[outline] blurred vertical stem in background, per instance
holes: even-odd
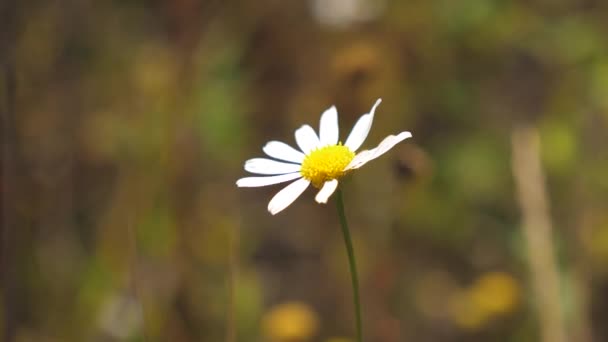
[[[140,281],[139,264],[138,241],[138,236],[137,231],[133,224],[134,220],[132,216],[128,218],[127,231],[130,237],[130,269],[131,287],[132,295],[135,297],[141,317],[141,335],[144,341],[149,341],[147,333],[146,315],[142,291]]]
[[[342,190],[338,188],[336,199],[337,209],[343,234],[348,256],[351,276],[353,291],[353,299],[355,310],[356,319],[357,339],[358,342],[362,342],[362,331],[361,310],[359,294],[359,286],[353,245],[345,215]]]
[[[227,281],[228,293],[227,323],[226,328],[226,342],[236,342],[237,338],[236,329],[237,331],[236,320],[236,286],[238,279],[238,261],[239,257],[238,253],[240,240],[239,229],[236,227],[232,227],[232,230],[229,243],[229,273]]]
[[[514,128],[511,138],[512,146],[512,167],[518,195],[518,200],[522,213],[522,223],[523,234],[526,241],[528,258],[536,301],[537,311],[540,317],[542,336],[542,342],[567,342],[563,310],[560,298],[560,289],[559,278],[552,238],[552,225],[549,210],[548,198],[545,186],[545,179],[541,165],[540,140],[537,128],[531,125],[522,125]]]

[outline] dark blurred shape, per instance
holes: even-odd
[[[432,177],[433,169],[432,161],[426,153],[419,146],[412,144],[408,144],[397,151],[394,166],[395,173],[399,179],[409,182]]]

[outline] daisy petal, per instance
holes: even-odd
[[[268,210],[273,216],[284,209],[296,200],[306,189],[311,182],[303,178],[292,183],[277,193],[271,200],[268,205]]]
[[[295,138],[298,145],[303,152],[307,154],[314,149],[320,147],[320,141],[312,127],[308,125],[304,125],[295,131]]]
[[[338,185],[338,181],[337,179],[333,179],[324,183],[323,187],[321,189],[317,194],[315,198],[315,200],[319,203],[327,203],[328,198],[333,194],[336,189]]]
[[[247,177],[237,180],[236,185],[239,187],[259,187],[271,185],[285,182],[293,180],[297,178],[301,178],[302,177],[300,173],[292,173],[288,174],[274,176],[260,177]]]
[[[365,140],[371,128],[375,111],[377,107],[381,102],[383,100],[378,99],[373,106],[371,110],[368,114],[364,114],[356,123],[348,137],[344,145],[348,147],[353,152],[357,150],[362,144]]]
[[[278,159],[286,161],[293,162],[301,164],[306,156],[303,153],[290,146],[289,145],[279,141],[270,141],[263,147],[263,151],[269,156]]]
[[[369,161],[373,159],[373,154],[375,153],[376,149],[371,149],[373,150],[364,150],[357,154],[345,169],[345,170],[349,170],[358,168],[360,167]]]
[[[338,115],[336,107],[332,106],[323,113],[320,119],[320,127],[319,131],[320,141],[322,146],[329,145],[334,145],[338,143],[339,138]]]
[[[301,167],[299,164],[286,163],[264,158],[254,158],[246,161],[244,167],[245,170],[252,173],[274,175],[290,173],[295,172],[299,172]]]
[[[411,132],[404,131],[395,136],[396,135],[390,135],[383,140],[376,148],[369,150],[363,151],[356,155],[350,163],[346,168],[346,170],[359,168],[368,162],[372,160],[377,158],[388,151],[398,143],[408,138],[412,137]]]

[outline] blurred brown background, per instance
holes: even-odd
[[[0,3],[0,112],[2,116],[1,341],[197,341],[348,342],[354,330],[348,265],[333,203],[316,205],[311,190],[274,218],[266,210],[267,202],[282,186],[237,190],[235,180],[245,175],[243,161],[261,155],[264,142],[278,139],[294,145],[293,131],[305,122],[317,127],[320,113],[334,103],[340,112],[341,140],[378,97],[384,98],[364,148],[374,147],[384,136],[408,129],[415,136],[356,173],[344,186],[347,211],[358,257],[367,341],[578,341],[607,341],[608,297],[608,134],[608,2],[596,0],[343,0],[261,1],[182,0],[66,1],[7,0]]]

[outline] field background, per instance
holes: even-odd
[[[317,127],[320,113],[334,103],[339,109],[342,141],[360,115],[367,112],[377,98],[383,98],[364,148],[374,147],[384,136],[408,129],[414,136],[364,168],[344,183],[345,200],[359,262],[367,342],[436,341],[587,342],[608,340],[608,45],[608,2],[596,0],[366,0],[250,1],[192,0],[64,1],[8,0],[0,4],[0,111],[2,115],[1,322],[2,341],[197,341],[352,342],[354,327],[348,265],[333,202],[317,205],[311,189],[277,217],[267,214],[266,204],[282,186],[238,190],[234,181],[245,174],[241,166],[246,159],[261,156],[264,142],[278,139],[294,145],[293,131],[305,122]]]

